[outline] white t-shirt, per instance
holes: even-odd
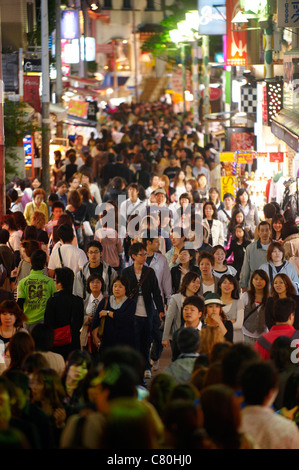
[[[144,301],[141,290],[141,288],[139,288],[139,292],[138,297],[136,310],[135,315],[141,317],[147,317],[147,314],[145,306]],[[135,274],[138,281],[140,280],[141,274]]]
[[[85,253],[82,249],[76,247],[70,244],[62,244],[60,247],[61,254],[64,267],[67,267],[73,270],[75,275],[88,261],[87,257]],[[58,248],[52,251],[50,256],[48,265],[48,269],[54,270],[58,268],[62,267],[59,255],[59,251]]]

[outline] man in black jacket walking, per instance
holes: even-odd
[[[154,270],[145,265],[147,253],[143,244],[139,242],[133,243],[130,248],[129,253],[134,263],[133,265],[126,268],[122,271],[122,275],[128,279],[129,283],[129,292],[130,297],[135,299],[137,306],[135,316],[135,333],[136,347],[143,356],[145,363],[145,378],[151,378],[150,349],[152,328],[154,316],[160,315],[160,321],[164,313],[164,306],[157,278]]]

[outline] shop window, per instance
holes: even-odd
[[[132,9],[131,4],[131,0],[123,0],[123,9]]]
[[[155,10],[154,1],[155,0],[147,0],[147,3],[146,10]]]
[[[103,8],[104,10],[107,9],[112,9],[112,0],[104,0],[103,4]]]

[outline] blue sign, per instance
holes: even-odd
[[[61,39],[65,39],[69,40],[78,39],[79,37],[79,26],[78,11],[76,10],[63,10],[61,16]]]
[[[30,135],[26,135],[23,139],[23,145],[25,156],[25,167],[31,166],[32,164],[33,147],[32,136]]]
[[[198,0],[199,22],[199,31],[198,31],[200,35],[226,35],[226,0]]]

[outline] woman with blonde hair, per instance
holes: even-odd
[[[225,342],[225,340],[224,336],[222,332],[218,327],[214,326],[207,325],[206,327],[202,328],[202,329],[200,333],[200,348],[199,353],[203,355],[207,355],[209,358],[215,345],[216,344]]]
[[[47,233],[45,229],[46,222],[46,218],[45,214],[39,211],[34,211],[34,212],[31,219],[31,226],[35,226],[37,230],[37,241],[41,242],[42,244],[47,245],[49,241],[49,238]]]

